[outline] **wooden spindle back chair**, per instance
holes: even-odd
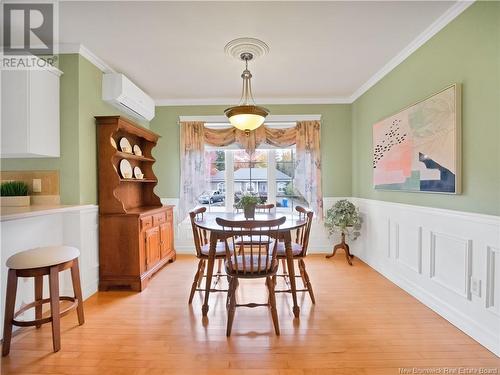
[[[271,213],[275,206],[275,204],[271,203],[267,203],[265,204],[260,204],[256,205],[256,212],[263,213]]]
[[[256,213],[268,213],[270,214],[275,206],[272,202],[267,204],[260,204],[255,206]],[[238,241],[238,243],[244,242],[245,243],[254,242],[254,243],[258,242],[258,238],[257,237],[250,239],[249,237],[245,236]],[[263,241],[267,241],[266,237],[265,239],[264,237]]]
[[[286,218],[282,217],[274,220],[260,220],[234,221],[217,218],[215,222],[223,228],[223,236],[226,249],[226,273],[230,279],[227,307],[228,311],[228,318],[226,334],[230,336],[236,307],[251,307],[266,306],[270,307],[276,334],[279,335],[279,327],[274,290],[275,286],[274,276],[278,270],[277,247],[280,226],[285,223]],[[250,279],[265,278],[269,293],[268,303],[264,304],[253,303],[241,304],[236,304],[236,291],[240,278]],[[256,240],[243,243],[237,239],[244,237],[251,238]]]
[[[301,206],[296,206],[295,208],[299,215],[299,218],[306,220],[306,225],[301,227],[296,230],[295,243],[300,245],[302,247],[302,251],[300,255],[301,257],[305,257],[307,254],[310,232],[312,224],[313,215],[314,215],[313,211],[306,209]]]
[[[196,253],[196,256],[199,260],[197,270],[195,274],[190,293],[189,300],[189,304],[191,304],[195,291],[205,291],[201,288],[201,283],[204,277],[206,262],[208,260],[209,246],[210,246],[209,239],[209,235],[208,231],[196,225],[196,221],[202,221],[204,214],[206,211],[206,207],[200,207],[189,212],[193,235]],[[216,285],[220,282],[221,276],[221,267],[222,263],[225,258],[225,249],[223,243],[217,243],[215,258],[219,261],[215,284]],[[227,292],[227,290],[217,289],[210,289],[210,291],[219,292]]]
[[[202,246],[209,244],[208,231],[204,229],[197,226],[196,223],[197,220],[203,220],[204,213],[207,211],[206,207],[200,207],[189,212],[190,219],[192,228],[195,247],[197,258],[200,258],[202,255]]]
[[[296,210],[298,213],[299,217],[306,221],[305,225],[297,229],[295,235],[295,240],[292,244],[292,251],[294,260],[297,260],[300,273],[300,275],[295,276],[301,278],[304,285],[305,289],[296,290],[299,292],[308,292],[314,305],[315,302],[315,298],[309,276],[307,272],[304,259],[307,255],[308,248],[311,228],[313,219],[313,211],[307,209],[301,206],[296,206]],[[282,261],[282,265],[284,274],[278,276],[284,277],[288,284],[288,276],[286,264],[286,253],[284,243],[280,242],[278,245],[278,251],[277,258]],[[292,292],[288,289],[286,290],[277,290],[278,293],[285,292]]]

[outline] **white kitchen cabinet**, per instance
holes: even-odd
[[[0,153],[2,158],[60,157],[60,125],[59,102],[60,71],[54,68],[42,70],[1,70],[1,148]]]

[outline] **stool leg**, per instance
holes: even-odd
[[[9,269],[8,274],[5,310],[3,338],[2,356],[5,356],[9,354],[12,334],[12,323],[14,315],[16,294],[17,288],[17,277],[16,270]]]
[[[43,299],[43,276],[37,276],[36,275],[34,284],[35,288],[35,302],[40,301]],[[35,319],[38,320],[42,318],[42,304],[40,303],[41,304],[35,306]],[[40,328],[42,324],[38,324],[37,323],[36,328]]]
[[[79,325],[84,325],[84,319],[83,302],[81,286],[80,280],[79,265],[78,259],[75,259],[71,268],[71,274],[73,287],[75,298],[78,298],[77,313],[78,317]]]
[[[58,267],[51,267],[50,270],[49,280],[50,292],[50,299],[51,311],[52,325],[53,347],[54,353],[60,350],[61,343],[60,342],[60,316],[59,293],[59,271]]]

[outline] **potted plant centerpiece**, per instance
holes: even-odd
[[[5,182],[0,185],[0,199],[2,207],[7,207],[11,206],[15,207],[28,206],[30,205],[30,197],[28,194],[28,186],[25,182],[19,181],[8,181],[10,182]]]
[[[333,236],[337,232],[341,232],[341,243],[334,246],[332,254],[325,257],[328,258],[333,257],[338,249],[344,249],[348,263],[352,266],[351,258],[354,256],[350,254],[349,247],[345,240],[346,235],[347,235],[354,240],[360,235],[361,223],[361,219],[359,211],[353,203],[345,199],[343,199],[336,202],[327,212],[324,224],[329,233],[329,236]]]
[[[255,217],[255,211],[256,205],[260,203],[260,198],[257,196],[250,194],[246,194],[241,197],[241,198],[239,202],[237,203],[236,208],[243,209],[245,218],[250,219]]]

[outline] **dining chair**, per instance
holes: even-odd
[[[275,204],[271,203],[266,203],[268,204],[260,204],[256,205],[256,212],[261,213],[271,213],[274,208],[275,208]]]
[[[272,202],[268,204],[262,204],[256,205],[255,209],[257,213],[268,213],[270,214],[275,206]],[[237,241],[238,244],[242,242],[246,243],[253,242],[257,242],[259,238],[255,238],[251,239],[247,236],[243,237]],[[265,237],[263,240],[266,241]]]
[[[196,252],[196,256],[199,260],[197,270],[194,276],[189,298],[189,304],[191,304],[196,291],[205,291],[205,289],[201,288],[201,283],[205,275],[205,268],[209,255],[209,234],[207,230],[203,229],[196,225],[196,220],[203,220],[203,216],[206,211],[206,207],[200,207],[189,212],[190,219],[192,228],[195,247]],[[216,248],[215,259],[218,260],[218,270],[216,274],[216,280],[215,285],[219,284],[222,274],[222,263],[225,258],[225,246],[223,242],[218,242]],[[209,292],[227,292],[227,290],[211,288]]]
[[[275,208],[275,204],[273,203],[268,203],[264,204],[257,204],[255,208],[255,211],[258,213],[271,213],[274,208]],[[236,213],[239,213],[241,209],[235,204],[234,207]]]
[[[297,261],[300,275],[294,276],[301,278],[306,289],[298,289],[297,292],[308,292],[310,296],[312,303],[315,304],[315,299],[312,287],[308,273],[307,273],[304,259],[307,255],[309,239],[313,216],[313,211],[308,210],[301,206],[295,206],[300,218],[306,220],[306,225],[301,227],[296,230],[295,241],[291,243],[292,249],[293,259]],[[277,258],[282,261],[284,274],[276,275],[280,277],[284,277],[286,281],[288,277],[286,265],[286,255],[284,242],[279,242],[277,245]],[[285,290],[276,290],[277,293],[287,292],[291,292],[291,289]]]
[[[277,240],[280,226],[286,222],[285,216],[277,219],[269,220],[255,220],[233,221],[220,218],[216,218],[216,223],[223,228],[222,236],[224,239],[226,260],[225,264],[226,272],[229,278],[229,288],[227,302],[228,317],[226,335],[230,337],[236,307],[253,307],[266,306],[270,308],[274,327],[276,335],[280,334],[275,295],[275,276],[278,269],[277,252]],[[236,291],[239,284],[239,279],[256,279],[265,277],[269,295],[267,303],[255,303],[237,304],[236,297]],[[251,238],[258,238],[258,242],[241,243],[237,244],[237,240],[243,236]]]

